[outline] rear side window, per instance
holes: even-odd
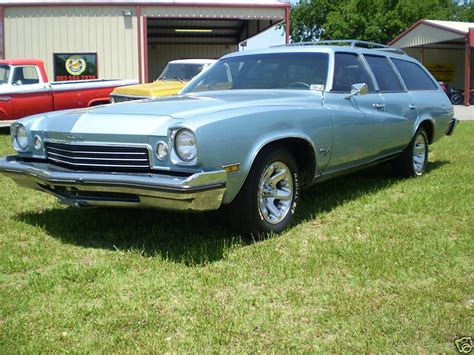
[[[350,93],[352,84],[365,83],[368,85],[369,91],[374,91],[374,86],[369,74],[365,69],[358,55],[347,53],[335,53],[335,60],[333,86],[332,91],[337,92]]]
[[[408,90],[437,90],[437,86],[435,84],[425,71],[421,67],[415,63],[410,62],[403,60],[396,59],[392,59],[392,60],[399,72]]]
[[[378,83],[380,91],[385,92],[398,92],[403,91],[402,87],[397,76],[391,66],[386,57],[364,55]]]

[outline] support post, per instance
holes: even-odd
[[[144,34],[143,35],[144,41],[143,39],[144,53],[144,79],[145,83],[149,83],[148,72],[148,42],[147,23],[147,17],[146,15],[143,19]]]
[[[137,27],[137,32],[138,52],[138,75],[139,83],[143,83],[142,68],[142,50],[143,52],[142,45],[142,31],[141,14],[141,10],[140,6],[136,6]]]
[[[465,54],[465,81],[464,100],[465,106],[470,106],[470,89],[471,85],[470,81],[471,77],[470,69],[471,63],[471,48],[469,42],[470,41],[466,41]]]
[[[290,38],[290,13],[291,9],[290,7],[286,7],[285,12],[285,43],[288,44],[289,44]]]
[[[4,25],[4,7],[0,6],[0,59],[5,59],[5,44]]]

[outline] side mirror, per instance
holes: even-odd
[[[22,84],[22,81],[21,80],[17,80],[14,84],[14,85],[19,86],[23,85]]]
[[[369,92],[368,87],[366,83],[356,83],[351,86],[351,92],[348,96],[344,97],[347,99],[351,99],[353,96],[358,95],[365,95]]]

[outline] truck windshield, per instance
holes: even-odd
[[[0,65],[0,84],[7,84],[8,82],[10,70],[10,67],[7,65]]]
[[[253,54],[231,57],[220,60],[201,76],[187,85],[181,93],[220,90],[251,89],[278,89],[323,90],[326,83],[328,71],[328,53],[272,53],[270,54]]]
[[[159,77],[158,80],[169,80],[186,81],[190,81],[194,77],[201,72],[204,67],[204,64],[197,64],[169,63]]]

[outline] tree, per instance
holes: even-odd
[[[473,21],[474,14],[472,5],[462,6],[457,6],[450,0],[341,0],[337,1],[325,0],[304,0],[294,7],[292,15],[291,33],[293,41],[308,41],[320,39],[357,39],[383,43],[387,43],[415,22],[421,19],[454,20],[459,21]]]

